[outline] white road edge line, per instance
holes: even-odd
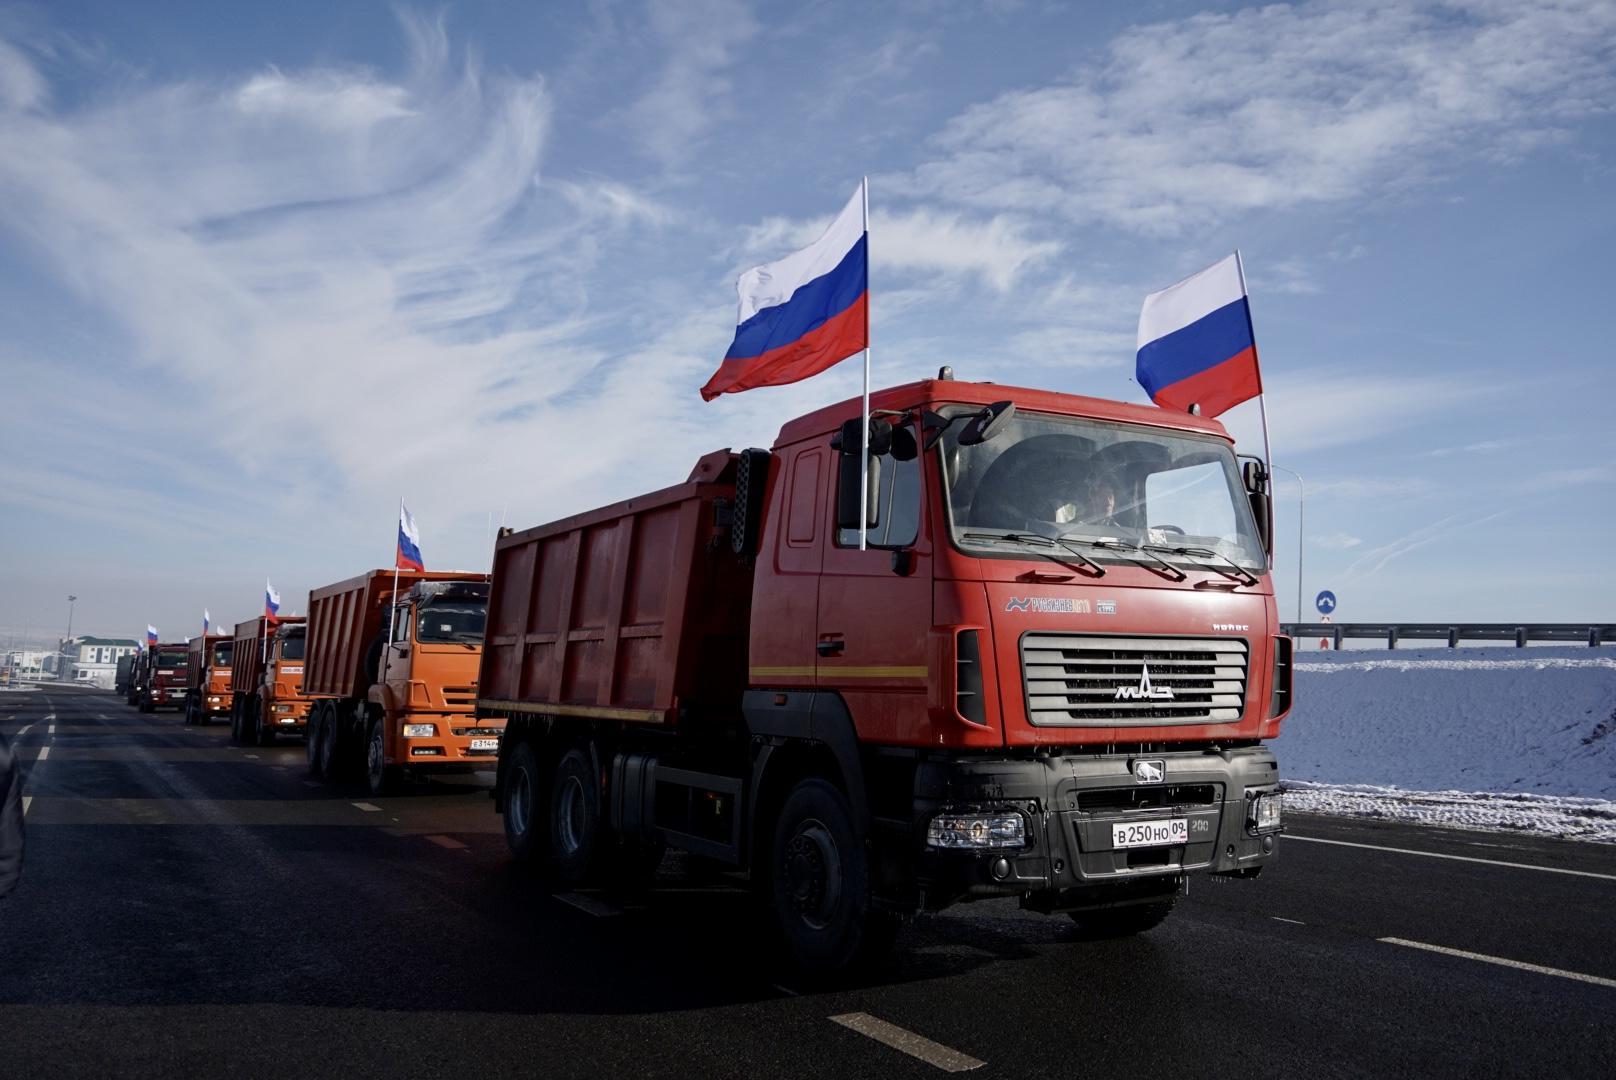
[[[1428,851],[1296,835],[1285,834],[1284,839],[1406,854],[1513,868],[1616,881],[1616,875],[1570,869],[1529,864]]]
[[[963,1072],[982,1067],[984,1062],[866,1013],[854,1012],[828,1017],[831,1021],[947,1072]]]
[[[1542,974],[1549,975],[1616,989],[1616,980],[1483,954],[1392,937],[1377,938],[1380,943],[1392,944]]]
[[[351,805],[363,811],[370,812],[380,812],[381,808],[373,804],[366,802],[353,802]]]
[[[569,892],[554,895],[556,899],[592,916],[599,918],[618,916],[622,914],[622,910],[613,906],[576,893]]]

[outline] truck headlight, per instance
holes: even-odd
[[[927,826],[927,843],[929,847],[957,849],[1019,848],[1026,845],[1025,820],[1021,814],[1013,812],[985,812],[981,813],[946,813],[935,816]]]
[[[404,724],[403,729],[403,736],[407,738],[426,737],[432,737],[436,735],[435,724],[427,723],[425,724]]]
[[[1278,791],[1255,794],[1248,803],[1247,820],[1247,828],[1260,832],[1276,830],[1281,826],[1281,796]]]

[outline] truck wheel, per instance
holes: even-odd
[[[323,706],[316,706],[310,712],[305,721],[305,744],[308,774],[317,779],[323,776],[319,754],[322,737]]]
[[[381,718],[373,718],[368,725],[366,741],[367,784],[370,794],[378,797],[388,794],[396,788],[400,771],[397,766],[388,766],[385,761],[385,734],[384,723]]]
[[[261,702],[255,701],[253,708],[255,719],[255,732],[257,745],[261,747],[271,747],[277,744],[277,732],[271,721],[262,711]]]
[[[561,884],[576,886],[588,878],[601,845],[600,786],[587,751],[574,746],[563,754],[555,768],[549,794],[549,867],[555,880]]]
[[[870,962],[891,947],[898,929],[897,917],[871,909],[867,855],[855,831],[851,809],[844,794],[822,778],[800,781],[787,798],[775,822],[768,874],[777,924],[791,959],[809,973],[831,973]]]
[[[142,698],[139,703],[138,708],[138,712],[146,714],[150,714],[155,712],[155,708],[151,701],[146,698]]]
[[[1133,936],[1150,930],[1162,923],[1173,911],[1177,898],[1176,891],[1160,900],[1130,906],[1089,911],[1070,911],[1070,917],[1077,926],[1080,939],[1091,940]]]
[[[341,720],[337,706],[327,705],[323,714],[318,745],[318,758],[319,774],[329,780],[337,780],[340,767],[340,734]]]
[[[503,820],[508,847],[514,859],[520,864],[532,864],[541,849],[541,838],[547,834],[545,786],[540,770],[538,756],[532,743],[524,741],[517,744],[506,767]]]

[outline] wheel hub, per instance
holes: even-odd
[[[819,821],[805,821],[786,845],[784,856],[784,879],[787,902],[803,921],[815,929],[823,929],[839,904],[841,885],[840,862],[835,842],[829,831]]]
[[[568,776],[564,782],[559,792],[560,804],[557,816],[562,850],[569,855],[582,850],[585,831],[584,816],[584,794],[582,782],[575,776]]]

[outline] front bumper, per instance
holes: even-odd
[[[389,763],[421,771],[483,769],[492,768],[497,764],[499,740],[503,737],[504,722],[481,720],[462,714],[435,714],[413,713],[398,723],[397,758]],[[407,737],[402,734],[405,723],[412,725],[432,725],[435,731],[433,735]],[[480,749],[473,749],[474,742],[483,745]]]
[[[1161,891],[1189,872],[1251,876],[1277,856],[1277,828],[1259,832],[1248,824],[1249,800],[1278,790],[1278,762],[1264,746],[1231,750],[922,762],[916,771],[915,838],[921,848],[917,870],[918,905],[932,911],[962,900],[1019,895],[1031,906],[1049,910],[1086,906],[1115,895]],[[926,826],[936,814],[1011,811],[1026,818],[1026,845],[1012,849],[940,849],[925,846]],[[1175,818],[1186,819],[1189,839],[1183,843],[1127,848],[1113,845],[1112,825]],[[1138,784],[1132,771],[1135,757],[1165,762],[1165,775],[1160,783]]]

